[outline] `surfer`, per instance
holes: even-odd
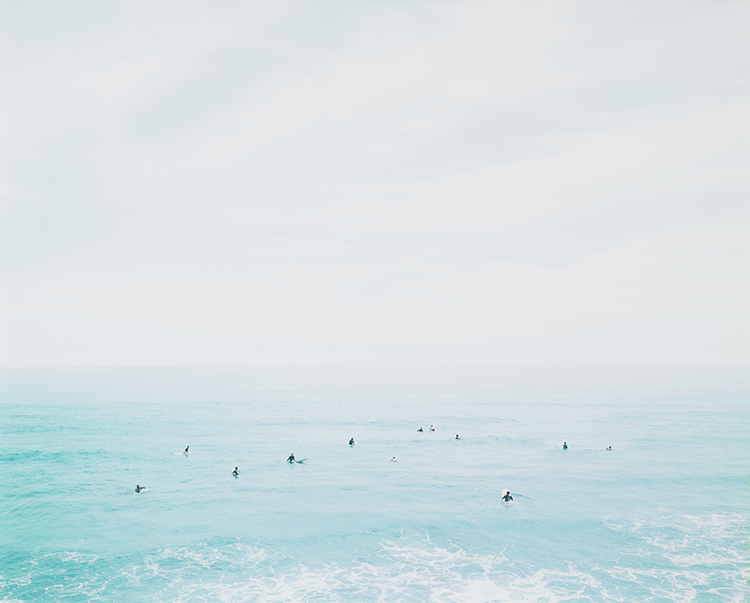
[[[612,451],[612,447],[610,446],[609,446],[604,450],[608,451]]]
[[[460,436],[457,434],[456,433],[455,440],[461,440]]]
[[[183,454],[187,455],[189,450],[189,446],[190,447],[188,444],[183,452]]]
[[[435,429],[433,425],[430,426],[430,431],[433,432],[435,431]]]
[[[563,446],[563,450],[567,450],[568,448],[567,442],[564,442]]]
[[[240,472],[238,468],[239,467],[235,467],[232,472],[232,474],[234,477],[238,477],[240,473]]]
[[[137,485],[134,491],[134,493],[140,493],[147,490],[147,488],[146,487],[142,487],[139,485]]]
[[[506,490],[504,494],[501,498],[504,502],[508,502],[513,500],[513,498],[509,490]]]
[[[355,441],[354,438],[351,438],[349,441],[349,445],[351,446],[355,445]]]
[[[394,455],[391,459],[391,462],[397,462],[397,460],[395,456]]]
[[[287,458],[287,462],[291,463],[294,462],[295,462],[295,458],[294,453],[291,453],[289,457]]]
[[[423,428],[421,427],[416,431],[419,432],[423,432]]]

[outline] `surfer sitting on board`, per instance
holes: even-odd
[[[350,447],[351,446],[355,445],[355,441],[354,438],[351,438],[349,442]]]
[[[563,450],[567,450],[568,448],[567,442],[564,442],[563,446]]]
[[[397,462],[397,460],[395,456],[391,458],[392,463],[393,462]]]
[[[421,427],[416,431],[419,432],[423,432],[423,428]]]
[[[188,445],[183,452],[183,454],[187,455],[189,450],[189,445]]]
[[[137,485],[134,491],[134,493],[140,493],[147,490],[147,488],[146,487],[142,487],[139,485]]]
[[[435,429],[433,425],[430,426],[430,431],[433,432],[435,431]]]
[[[501,498],[504,502],[508,502],[513,500],[513,498],[511,495],[509,490],[506,490],[504,494]]]
[[[294,453],[291,453],[289,457],[287,458],[287,462],[291,462],[289,463],[295,462],[295,458]]]
[[[235,467],[233,471],[232,470],[232,475],[236,477],[238,477],[240,473],[240,472],[238,468],[239,467]]]
[[[455,440],[461,440],[460,436],[457,434],[456,433]]]

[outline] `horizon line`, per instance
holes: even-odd
[[[746,364],[481,364],[440,364],[418,365],[400,365],[370,364],[366,365],[326,364],[315,365],[309,364],[229,365],[210,365],[196,364],[172,365],[168,364],[162,365],[0,365],[0,369],[164,369],[169,368],[201,369],[300,368],[383,369],[432,369],[461,368],[465,369],[478,368],[623,368],[750,368],[750,363]]]

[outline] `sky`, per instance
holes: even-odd
[[[750,3],[725,1],[343,2],[7,1],[0,3],[0,366],[226,366],[259,365],[431,366],[554,365],[741,365],[750,363],[750,102]]]

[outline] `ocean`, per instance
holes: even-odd
[[[244,368],[0,369],[0,590],[1,602],[423,602],[738,602],[750,600],[750,382],[747,368],[466,368],[444,369]],[[305,463],[285,462],[291,452]],[[507,488],[514,501],[500,501]]]

